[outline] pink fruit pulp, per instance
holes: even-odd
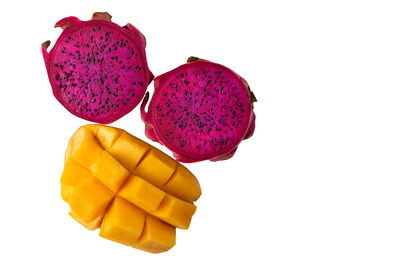
[[[255,116],[252,103],[256,100],[254,95],[250,90],[246,81],[231,70],[221,65],[204,60],[189,58],[188,63],[155,78],[155,91],[148,108],[148,112],[144,111],[149,98],[147,93],[141,105],[141,116],[146,125],[145,132],[147,137],[166,146],[172,151],[175,158],[182,162],[195,162],[209,159],[213,161],[224,160],[233,156],[240,142],[253,135],[255,128]]]
[[[75,17],[67,17],[56,23],[55,27],[61,27],[63,31],[51,51],[47,52],[50,41],[45,42],[42,46],[42,52],[54,96],[66,109],[76,116],[90,121],[107,124],[115,121],[128,113],[139,104],[144,95],[148,85],[152,80],[154,76],[148,68],[145,51],[146,42],[144,36],[134,27],[130,23],[123,27],[111,22],[111,16],[107,13],[94,13],[92,20],[82,21]]]

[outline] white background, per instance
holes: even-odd
[[[2,1],[0,8],[1,137],[0,184],[0,266],[304,266],[400,266],[400,250],[400,18],[398,1],[316,1],[159,1],[68,1]],[[247,79],[259,101],[255,106],[257,121],[255,136],[241,144],[235,156],[228,161],[186,164],[199,178],[203,191],[190,230],[177,230],[177,245],[167,253],[153,255],[100,238],[97,232],[87,231],[68,216],[68,205],[61,200],[59,179],[63,166],[63,158],[68,140],[74,131],[86,122],[68,113],[53,97],[40,51],[40,44],[47,39],[55,42],[61,31],[52,27],[62,17],[73,15],[87,21],[93,12],[108,10],[113,16],[113,20],[120,24],[131,22],[146,35],[149,67],[157,76],[185,62],[188,56],[194,55],[226,65]],[[113,124],[145,140],[144,126],[137,109]],[[172,154],[157,143],[151,143],[167,153]]]

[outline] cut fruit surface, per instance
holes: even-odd
[[[190,56],[187,63],[176,68],[155,78],[154,83],[154,91],[146,111],[146,106],[150,98],[148,91],[141,105],[141,116],[145,126],[145,133],[147,137],[167,147],[178,161],[185,162],[196,162],[204,160],[210,160],[214,161],[225,160],[233,156],[242,140],[249,138],[255,131],[255,114],[253,110],[253,103],[256,99],[247,82],[232,70],[222,65]]]
[[[145,50],[146,42],[143,34],[133,26],[129,24],[123,27],[111,22],[111,15],[105,12],[96,12],[90,21],[82,21],[76,17],[67,17],[56,23],[55,27],[59,27],[64,30],[51,50],[49,52],[50,40],[42,44],[42,52],[53,93],[56,99],[71,113],[83,119],[94,122],[107,124],[115,121],[132,111],[140,102],[144,95],[148,85],[153,79],[153,75],[149,69],[147,62]]]
[[[65,157],[65,164],[61,179],[61,186],[62,198],[69,204],[71,209],[70,216],[89,230],[100,228],[100,236],[116,242],[150,252],[157,253],[166,251],[175,245],[175,228],[187,229],[196,210],[193,201],[197,200],[201,193],[200,186],[195,176],[184,166],[154,147],[120,129],[102,125],[87,125],[78,129],[70,140]]]
[[[104,219],[101,226],[100,235],[101,236],[116,242],[127,245],[132,245],[138,240],[141,235],[144,225],[145,217],[145,213],[140,209],[136,207],[127,201],[118,197],[113,201],[113,202]]]
[[[151,216],[147,216],[146,219],[144,228],[141,236],[139,240],[134,243],[133,247],[153,253],[158,253],[163,252],[168,250],[175,245],[175,232],[176,232],[175,228],[168,224]]]

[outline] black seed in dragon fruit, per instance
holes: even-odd
[[[147,92],[141,106],[141,116],[145,124],[145,132],[147,137],[166,146],[172,151],[175,158],[182,162],[195,162],[205,160],[218,161],[228,159],[233,156],[240,142],[252,136],[255,129],[255,114],[253,110],[253,103],[256,99],[248,84],[244,79],[227,67],[206,60],[190,57],[187,63],[154,79],[155,90],[146,113],[145,109],[150,96]]]
[[[146,41],[143,35],[130,23],[123,27],[111,22],[111,16],[105,12],[96,12],[90,21],[82,21],[75,17],[67,17],[56,23],[55,27],[61,27],[63,31],[52,49],[48,53],[49,41],[42,44],[42,52],[54,96],[69,112],[83,119],[94,122],[106,124],[114,122],[134,109],[142,99],[149,83],[153,80],[153,75],[148,68],[145,51]]]

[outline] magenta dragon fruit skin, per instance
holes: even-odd
[[[148,67],[145,52],[146,41],[143,35],[130,23],[123,27],[111,22],[111,15],[105,12],[96,12],[90,21],[82,21],[75,17],[67,17],[56,23],[55,27],[61,27],[63,31],[51,51],[47,52],[50,40],[42,44],[42,52],[54,96],[71,113],[83,119],[94,122],[106,124],[114,122],[128,113],[137,106],[144,96],[148,85],[154,77]]]
[[[141,105],[141,116],[145,124],[145,133],[147,137],[166,146],[172,151],[175,158],[182,162],[196,162],[204,160],[216,161],[229,159],[234,155],[240,142],[252,136],[255,129],[255,114],[253,110],[253,104],[256,100],[246,81],[233,71],[224,66],[206,60],[190,57],[187,63],[155,78],[154,82],[155,90],[147,111],[144,111],[150,95],[147,93]]]

